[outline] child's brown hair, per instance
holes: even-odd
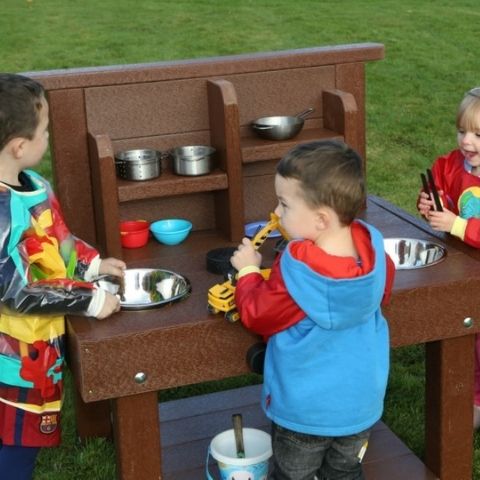
[[[44,89],[39,83],[27,77],[18,74],[0,73],[0,152],[4,148],[9,141],[17,137],[32,139],[39,122],[39,114],[42,107],[42,98],[44,98]]]
[[[365,185],[361,158],[358,153],[343,142],[331,140],[313,142],[299,145],[284,156],[277,165],[277,173],[285,178],[293,178],[299,180],[305,201],[312,207],[327,206],[334,210],[343,224],[347,225],[351,224],[364,204],[365,198]]]

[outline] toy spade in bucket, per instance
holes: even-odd
[[[269,434],[261,430],[250,428],[242,428],[242,422],[241,415],[235,413],[232,417],[234,429],[224,431],[213,438],[208,449],[206,464],[206,478],[209,480],[214,480],[209,471],[209,459],[211,455],[217,462],[221,480],[266,480],[268,476],[269,459],[272,455],[271,438]]]
[[[243,435],[243,425],[242,418],[241,414],[232,414],[232,421],[233,425],[236,448],[237,458],[245,458],[245,453]]]

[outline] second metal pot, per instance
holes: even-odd
[[[173,168],[175,173],[179,175],[195,176],[208,174],[212,171],[215,151],[214,147],[206,146],[197,145],[193,146],[183,146],[172,149],[170,153],[173,158]]]

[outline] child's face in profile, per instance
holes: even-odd
[[[457,139],[458,145],[464,157],[470,166],[474,168],[476,167],[480,167],[480,118],[478,118],[474,125],[460,125],[457,131]]]
[[[40,162],[48,147],[49,134],[48,129],[49,120],[48,113],[49,113],[48,104],[45,98],[42,98],[42,107],[39,113],[39,122],[35,131],[34,137],[31,139],[26,139],[23,148],[21,160],[21,167],[22,169],[34,167]]]
[[[281,224],[288,234],[291,239],[306,239],[314,241],[318,235],[318,231],[315,227],[316,223],[317,214],[316,210],[309,206],[305,201],[301,193],[300,183],[297,179],[283,177],[277,174],[275,178],[275,189],[278,201],[278,204],[275,210],[275,214],[279,216]]]

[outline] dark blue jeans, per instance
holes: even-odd
[[[36,457],[40,449],[35,447],[7,446],[0,444],[0,478],[7,480],[32,480]]]
[[[357,434],[343,437],[325,437],[305,434],[292,431],[272,423],[273,473],[269,476],[270,480],[312,480],[316,477],[320,480],[363,480],[364,476],[362,471],[361,460],[363,456],[362,452],[366,446],[371,428]]]

